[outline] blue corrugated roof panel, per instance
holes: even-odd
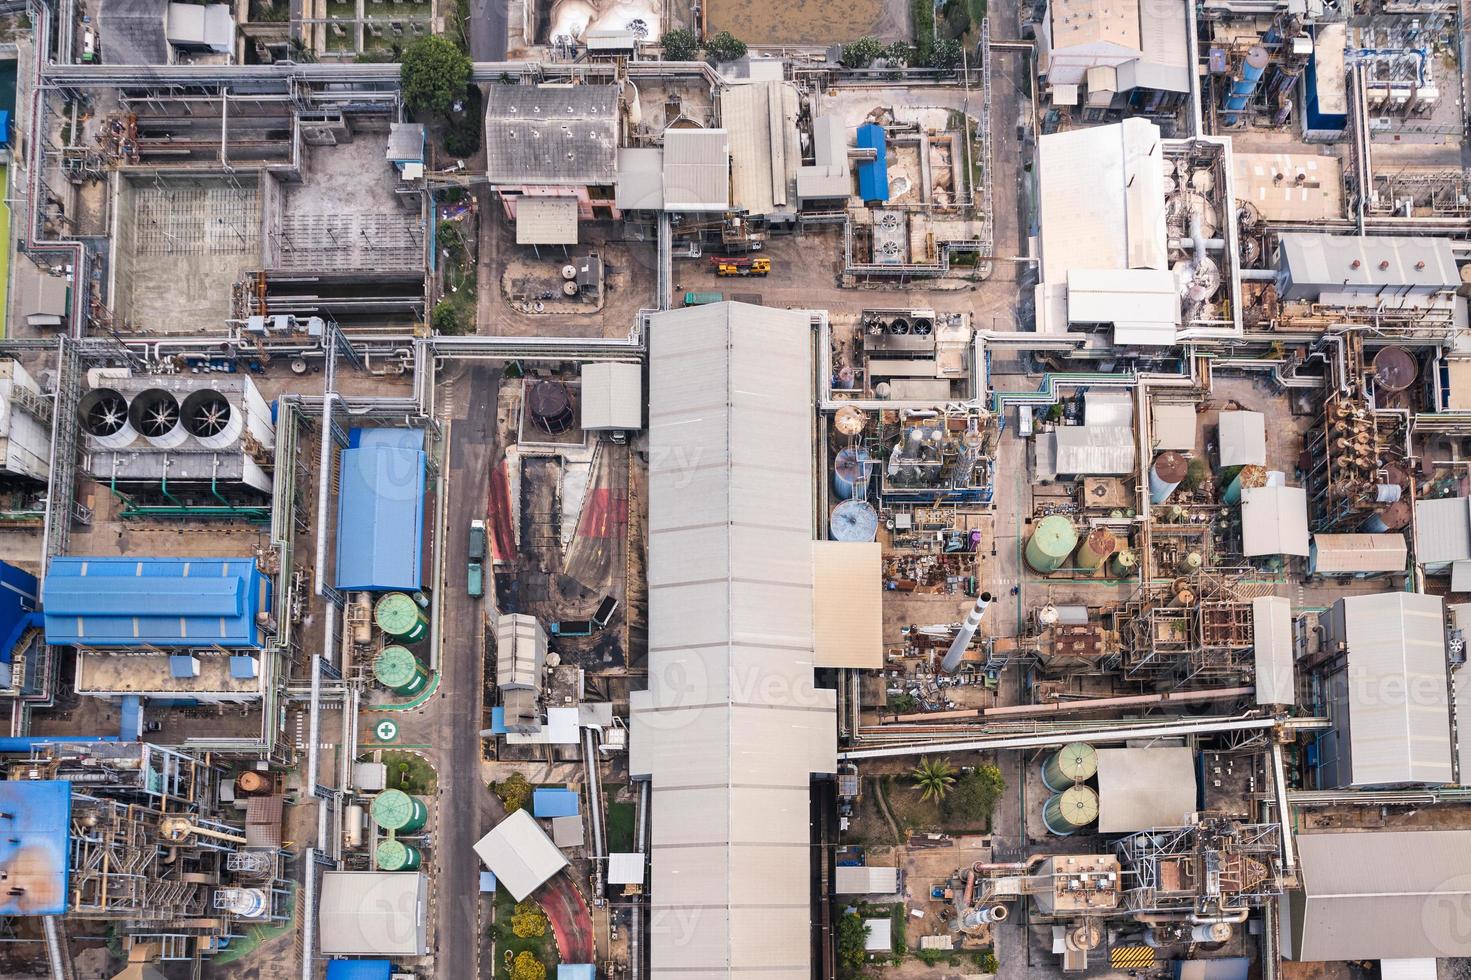
[[[367,448],[380,446],[419,451],[423,451],[425,447],[425,433],[423,429],[403,427],[370,427],[349,429],[349,448]]]
[[[493,872],[486,870],[482,870],[479,875],[479,891],[484,894],[492,894],[496,892],[498,884],[496,877]]]
[[[388,960],[348,960],[340,959],[327,962],[326,980],[390,980],[392,973],[392,963]]]
[[[421,588],[425,481],[425,452],[389,446],[342,449],[337,537],[336,588],[343,590],[374,591],[413,591]]]
[[[567,788],[536,788],[533,793],[533,815],[538,818],[552,818],[577,815],[579,811],[579,801],[578,794]]]
[[[886,136],[882,127],[873,123],[865,123],[857,129],[856,146],[860,148],[871,148],[875,150],[875,159],[871,161],[860,161],[856,167],[860,197],[865,201],[888,201],[889,191],[886,157]]]
[[[37,609],[37,580],[33,575],[7,563],[0,562],[0,641],[0,663],[11,663],[13,659],[13,648],[23,634],[22,620]]]
[[[70,783],[58,780],[0,780],[0,871],[6,875],[4,895],[0,895],[0,916],[54,915],[66,913],[68,902],[71,797]]]
[[[557,970],[557,980],[596,980],[596,967],[592,964],[559,964]]]
[[[164,648],[221,647],[259,647],[265,642],[264,631],[256,621],[258,613],[270,613],[271,583],[250,558],[65,557],[53,560],[45,582],[45,629],[48,644],[103,647],[155,646]]]

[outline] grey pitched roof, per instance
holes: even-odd
[[[612,85],[540,86],[518,85],[495,85],[490,88],[486,118],[487,171],[492,184],[610,185],[614,184],[618,129],[619,88]]]
[[[102,59],[107,63],[115,65],[162,65],[169,63],[169,47],[165,35],[165,26],[168,4],[167,0],[102,0],[98,15],[99,37]]]

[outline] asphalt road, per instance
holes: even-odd
[[[472,60],[478,62],[501,61],[505,59],[507,44],[508,0],[469,0],[470,12],[470,41]]]

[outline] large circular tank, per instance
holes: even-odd
[[[1036,524],[1024,552],[1028,564],[1035,570],[1044,574],[1049,574],[1062,567],[1077,544],[1078,536],[1073,524],[1067,518],[1060,515],[1049,515]]]
[[[838,409],[834,418],[834,427],[838,433],[847,436],[855,436],[862,432],[866,425],[867,419],[866,413],[861,409],[851,405],[845,405]]]
[[[269,908],[268,900],[263,889],[255,888],[230,888],[219,888],[216,893],[217,907],[223,906],[223,910],[242,918],[257,918],[265,915]]]
[[[1064,746],[1045,760],[1041,772],[1043,783],[1054,793],[1061,793],[1076,784],[1084,782],[1097,774],[1097,752],[1089,743],[1075,742]]]
[[[403,646],[391,645],[383,648],[374,660],[374,676],[379,683],[400,695],[415,695],[424,689],[427,683],[427,672],[415,656]]]
[[[1418,364],[1415,358],[1401,347],[1390,346],[1380,350],[1373,359],[1373,376],[1376,387],[1389,392],[1399,392],[1408,388],[1415,380],[1419,372]]]
[[[388,593],[377,601],[374,613],[375,620],[380,629],[392,636],[407,642],[417,642],[428,633],[428,619],[422,608],[409,595],[402,593]]]
[[[1085,785],[1073,785],[1049,798],[1044,805],[1043,818],[1049,832],[1058,836],[1067,836],[1096,821],[1099,809],[1097,793]]]
[[[1232,924],[1225,922],[1196,924],[1191,930],[1190,935],[1191,941],[1199,943],[1223,943],[1230,940],[1233,932]]]
[[[865,501],[856,499],[848,499],[837,505],[833,510],[830,517],[830,535],[833,540],[853,542],[870,542],[875,540],[879,522],[877,513],[873,507]]]
[[[378,843],[376,850],[377,863],[380,870],[389,872],[417,870],[421,863],[421,854],[418,848],[404,843],[394,838],[386,838]]]
[[[1124,550],[1116,553],[1110,563],[1110,571],[1116,578],[1127,578],[1133,574],[1137,566],[1137,556],[1133,551]]]
[[[237,795],[252,795],[269,791],[271,782],[265,774],[255,770],[245,770],[236,777],[235,784]]]
[[[870,465],[870,454],[860,447],[850,447],[840,450],[835,459],[833,477],[833,487],[835,495],[842,500],[847,500],[854,496],[858,483],[863,480]]]
[[[110,388],[92,388],[81,397],[78,408],[83,429],[98,444],[107,449],[119,449],[133,442],[137,437],[137,432],[130,423],[127,402],[122,393]]]
[[[1410,523],[1412,512],[1410,501],[1402,498],[1389,504],[1369,516],[1362,525],[1362,530],[1372,533],[1382,533],[1402,530]]]
[[[534,423],[548,433],[555,434],[566,431],[572,427],[574,419],[571,397],[568,387],[562,381],[542,380],[530,385],[527,392],[527,409]]]
[[[1098,527],[1091,530],[1083,539],[1076,552],[1075,563],[1081,569],[1096,570],[1114,554],[1118,542],[1112,531],[1104,527]]]
[[[1243,489],[1262,487],[1266,485],[1267,473],[1265,467],[1253,464],[1249,464],[1241,467],[1228,484],[1223,495],[1224,502],[1230,504],[1240,504]]]
[[[1157,456],[1149,472],[1149,483],[1151,503],[1155,505],[1163,504],[1186,477],[1189,465],[1188,460],[1176,451],[1164,451]]]
[[[419,798],[396,789],[387,789],[377,795],[372,801],[371,812],[374,822],[384,830],[408,832],[417,831],[423,827],[427,818],[427,808]]]

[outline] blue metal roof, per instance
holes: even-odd
[[[14,648],[33,621],[27,621],[28,615],[37,609],[37,580],[33,575],[7,563],[0,562],[0,663],[12,664]]]
[[[871,148],[875,150],[875,159],[871,161],[859,161],[856,167],[860,197],[865,201],[887,201],[889,194],[886,155],[886,135],[882,127],[873,123],[866,123],[858,127],[855,144],[859,148]]]
[[[0,896],[0,915],[15,916],[64,914],[68,904],[71,797],[70,783],[65,781],[0,780],[0,871],[5,874],[6,889]]]
[[[337,533],[336,588],[343,590],[379,591],[416,590],[421,588],[426,455],[421,451],[382,445],[365,446],[341,451],[339,507]]]
[[[392,973],[392,964],[389,960],[339,959],[329,961],[327,966],[326,980],[390,980]]]
[[[538,818],[551,818],[577,815],[579,811],[579,798],[577,792],[564,788],[536,788],[533,793],[533,815]]]
[[[410,450],[423,451],[425,446],[425,433],[423,429],[403,427],[372,427],[349,429],[349,448],[367,448],[381,446]]]
[[[258,647],[264,643],[264,631],[256,622],[257,613],[270,611],[270,583],[251,558],[66,557],[54,559],[45,582],[45,634],[49,644],[106,647],[154,646],[167,648],[220,647]]]
[[[498,882],[493,872],[486,870],[482,870],[479,875],[479,891],[482,893],[496,893]]]
[[[596,967],[592,964],[559,964],[557,970],[557,980],[596,980]]]

